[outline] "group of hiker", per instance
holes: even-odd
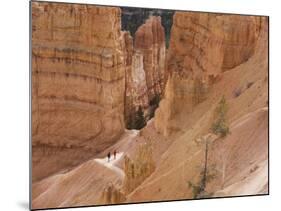
[[[110,162],[111,154],[111,152],[108,152],[107,156],[108,160],[108,162]],[[115,161],[116,157],[117,151],[115,149],[113,153],[114,159]]]

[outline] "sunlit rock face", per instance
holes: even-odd
[[[165,45],[165,34],[164,29],[161,23],[161,17],[151,16],[144,24],[140,26],[136,32],[135,36],[134,47],[135,49],[143,54],[143,63],[148,91],[148,97],[150,101],[157,95],[161,95],[164,87],[165,59],[166,48]]]
[[[91,5],[43,3],[32,2],[32,143],[36,151],[36,146],[55,147],[70,148],[95,149],[92,155],[104,149],[116,141],[124,130],[124,114],[125,74],[123,43],[121,32],[120,8],[100,7]]]
[[[160,99],[164,89],[165,63],[165,56],[166,50],[164,29],[161,23],[161,17],[151,16],[146,22],[139,27],[134,36],[134,41],[127,31],[125,37],[127,57],[126,80],[126,102],[125,115],[126,123],[128,128],[136,128],[135,121],[137,113],[141,108],[145,119],[151,118],[154,114],[155,107],[157,107],[158,99]]]
[[[123,36],[125,45],[124,44],[125,52],[126,79],[126,83],[125,90],[126,88],[125,99],[125,109],[124,113],[125,117],[126,125],[129,128],[133,127],[132,123],[134,120],[136,111],[140,107],[146,109],[149,105],[147,92],[147,88],[144,68],[143,63],[143,54],[137,50],[134,50],[133,45],[133,40],[129,32],[124,32]]]
[[[167,74],[168,81],[166,86],[164,100],[161,101],[160,108],[156,111],[155,127],[164,134],[168,135],[172,132],[167,128],[173,128],[170,124],[170,120],[179,114],[179,110],[186,112],[192,112],[192,108],[204,100],[208,95],[208,89],[222,77],[222,73],[241,64],[249,59],[255,51],[256,43],[262,27],[262,18],[250,16],[246,17],[235,15],[224,16],[215,14],[176,12],[173,19],[173,24],[171,32],[170,46],[167,57]],[[185,105],[183,109],[178,109],[181,105]]]
[[[254,54],[259,37],[263,29],[264,23],[264,17],[247,16],[235,15],[231,15],[226,17],[219,16],[217,17],[220,21],[222,23],[222,27],[224,36],[223,44],[224,50],[222,69],[224,71],[235,67],[246,61]]]
[[[117,141],[124,130],[136,117],[136,113],[141,110],[144,123],[139,126],[144,126],[151,113],[151,107],[155,109],[155,97],[159,98],[164,89],[165,53],[165,36],[160,17],[150,17],[136,32],[134,42],[129,33],[121,31],[121,8],[103,7],[87,5],[38,3],[32,2],[32,140],[34,155],[34,178],[39,179],[64,167],[76,165],[80,162],[100,152]],[[40,169],[36,166],[41,162],[52,162],[52,168]],[[75,152],[63,159],[60,154],[70,151]],[[55,162],[56,158],[63,162]],[[81,157],[81,151],[85,152]],[[52,159],[48,158],[52,155]]]
[[[153,159],[152,147],[150,143],[143,143],[145,144],[139,146],[137,150],[135,159],[132,159],[126,156],[124,159],[124,169],[125,177],[123,185],[123,189],[125,194],[129,194],[130,193],[137,187],[148,177],[154,172],[155,168],[155,162]]]

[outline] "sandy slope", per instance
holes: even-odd
[[[121,186],[124,174],[122,170],[118,166],[125,154],[120,150],[125,149],[129,149],[135,141],[134,139],[138,136],[138,131],[127,131],[121,138],[120,142],[117,143],[114,149],[118,151],[116,158],[116,160],[111,159],[110,163],[107,162],[107,157],[105,157],[109,151],[113,152],[113,148],[102,153],[96,158],[90,160],[69,171],[56,174],[33,184],[32,189],[32,199],[33,197],[32,206],[34,208],[44,208],[70,206],[87,205],[95,204],[98,200],[101,194],[101,190],[108,184],[110,183]],[[119,145],[122,144],[122,147]]]
[[[209,133],[214,108],[223,94],[226,98],[229,109],[227,117],[230,127],[231,134],[224,140],[218,139],[212,148],[212,152],[210,155],[210,164],[213,165],[215,155],[224,156],[221,149],[226,144],[224,153],[229,157],[226,169],[224,187],[221,186],[220,166],[217,164],[218,172],[215,179],[207,187],[207,191],[216,195],[222,196],[231,195],[242,195],[260,193],[267,193],[267,179],[268,127],[268,101],[267,46],[266,37],[261,37],[255,53],[248,61],[229,71],[225,72],[221,81],[214,86],[210,92],[207,100],[196,107],[192,114],[181,113],[174,122],[180,128],[182,128],[181,135],[171,145],[162,156],[161,161],[153,174],[128,197],[128,201],[167,200],[192,198],[192,192],[187,184],[189,180],[197,185],[204,158],[204,146],[195,141],[199,138]],[[241,93],[238,97],[233,94],[236,89],[241,89]],[[220,192],[221,189],[228,188]]]
[[[265,107],[242,117],[240,121],[236,121],[232,126],[232,132],[229,136],[222,140],[217,140],[213,145],[213,149],[210,155],[210,164],[216,165],[216,167],[219,171],[214,181],[210,182],[208,189],[216,194],[216,196],[237,195],[250,195],[254,194],[267,193],[268,177],[268,119],[268,108]]]

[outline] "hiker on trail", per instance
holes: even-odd
[[[108,162],[110,162],[110,155],[111,157],[110,153],[110,151],[107,156],[108,158]]]
[[[114,161],[116,158],[116,154],[117,154],[116,150],[114,150]]]

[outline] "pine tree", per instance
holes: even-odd
[[[215,111],[215,118],[214,123],[213,123],[211,128],[214,134],[220,135],[221,137],[225,137],[229,132],[229,128],[226,122],[226,113],[228,109],[227,106],[226,101],[224,96],[223,96],[219,103],[219,104]]]
[[[142,109],[139,105],[137,112],[136,113],[134,124],[134,128],[136,129],[140,129],[143,128],[146,124],[145,117],[144,119],[144,114]]]

